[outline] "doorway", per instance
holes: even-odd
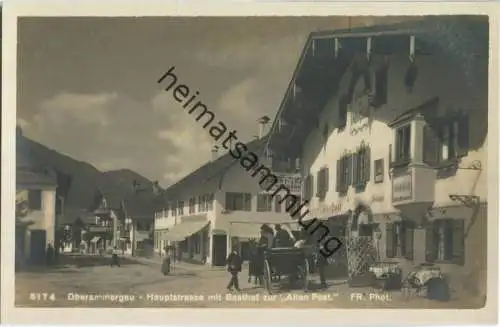
[[[30,230],[30,262],[36,265],[45,263],[46,249],[46,239],[47,239],[45,230]]]
[[[217,266],[225,266],[226,264],[227,250],[227,235],[213,235],[212,238],[213,242],[212,265]]]

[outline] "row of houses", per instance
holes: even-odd
[[[376,261],[397,262],[406,270],[421,263],[433,262],[449,275],[454,285],[474,294],[484,295],[486,282],[487,162],[488,100],[488,19],[461,17],[423,19],[417,22],[335,31],[313,32],[308,38],[276,116],[266,134],[248,145],[294,193],[309,204],[301,210],[303,214],[324,221],[332,235],[348,238],[364,238],[377,245]],[[285,210],[286,193],[274,198],[230,156],[226,154],[215,158],[165,191],[162,202],[155,215],[155,251],[160,253],[169,242],[179,242],[184,257],[211,265],[222,265],[229,248],[237,243],[244,252],[248,239],[258,236],[259,222],[290,224],[297,223]]]

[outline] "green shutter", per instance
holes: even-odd
[[[413,260],[414,254],[414,229],[412,225],[410,224],[404,224],[404,242],[405,240],[404,247],[404,257],[409,260]]]
[[[462,157],[467,155],[469,146],[469,119],[468,115],[464,115],[459,118],[458,123],[457,147],[457,157]]]
[[[452,219],[452,256],[453,262],[460,265],[464,264],[465,259],[464,224],[464,219]]]
[[[391,223],[387,223],[386,228],[386,257],[389,258],[393,258],[395,255],[395,249],[396,251],[395,244],[395,224]]]
[[[437,257],[437,252],[438,248],[435,224],[431,223],[429,223],[426,227],[426,233],[425,237],[426,239],[425,257],[426,261],[431,262],[433,262]]]

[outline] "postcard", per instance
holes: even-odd
[[[284,4],[156,5],[144,3],[112,5],[15,4],[5,2],[3,43],[2,214],[2,317],[5,323],[218,323],[362,323],[483,324],[497,321],[498,142],[498,27],[493,4],[454,4],[446,8],[432,4],[315,5]]]

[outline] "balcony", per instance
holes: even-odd
[[[407,167],[398,169],[392,172],[392,205],[396,208],[402,211],[403,216],[418,223],[422,221],[428,210],[433,204],[435,197],[436,170],[425,165],[416,165],[410,163]]]

